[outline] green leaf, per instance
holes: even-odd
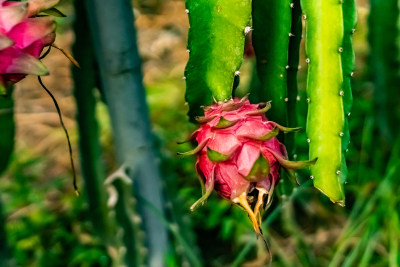
[[[270,170],[270,165],[267,159],[266,160],[260,152],[260,154],[258,158],[253,165],[252,169],[251,170],[247,176],[246,175],[245,179],[251,182],[257,182],[265,178],[269,174]]]
[[[227,160],[232,156],[230,155],[226,155],[218,152],[207,147],[207,155],[210,161],[215,162],[222,162]]]
[[[234,125],[238,122],[238,120],[234,121],[230,121],[225,119],[225,118],[221,116],[219,121],[217,125],[213,127],[219,129],[223,129],[228,128]]]
[[[52,7],[54,8],[47,9],[42,11],[43,13],[56,17],[66,17],[66,15],[56,8]]]
[[[271,139],[272,138],[276,137],[279,133],[279,129],[276,127],[266,134],[262,136],[247,135],[239,136],[242,137],[248,138],[260,141],[266,141]]]
[[[3,97],[7,95],[7,90],[5,86],[0,82],[0,97]]]

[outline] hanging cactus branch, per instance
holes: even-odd
[[[252,6],[253,24],[252,39],[256,57],[257,71],[261,84],[261,90],[251,90],[250,95],[250,100],[255,103],[263,101],[272,101],[272,107],[268,118],[282,125],[287,125],[287,72],[288,58],[289,40],[295,36],[291,32],[291,0],[278,1],[274,0],[252,0]]]
[[[347,173],[344,151],[348,144],[348,127],[345,121],[345,110],[349,107],[350,87],[345,86],[344,70],[349,69],[348,65],[343,65],[344,57],[348,62],[352,62],[345,57],[352,56],[352,52],[343,53],[345,49],[351,49],[351,45],[346,45],[345,32],[345,23],[344,14],[349,14],[343,11],[344,6],[343,1],[331,0],[302,0],[303,17],[306,27],[306,62],[308,66],[307,88],[308,102],[307,133],[309,145],[310,158],[318,157],[318,161],[311,169],[314,186],[330,198],[335,203],[344,206],[345,198],[343,188]]]
[[[185,97],[189,105],[189,115],[192,122],[195,116],[203,115],[200,106],[204,105],[209,106],[213,100],[222,101],[232,98],[232,92],[235,76],[242,62],[244,44],[246,31],[246,27],[250,23],[251,0],[186,0],[186,13],[188,13],[190,26],[188,38],[188,44],[189,60],[185,70],[185,76],[187,88]]]

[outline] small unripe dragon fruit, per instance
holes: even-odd
[[[286,132],[298,130],[300,128],[287,128],[267,119],[265,113],[270,107],[270,103],[252,104],[245,97],[241,99],[235,98],[226,102],[218,102],[204,109],[204,117],[198,117],[197,120],[200,124],[200,128],[193,133],[191,139],[197,140],[198,146],[191,151],[178,154],[183,155],[197,155],[196,169],[202,185],[203,195],[190,209],[193,210],[204,203],[214,190],[222,197],[242,206],[249,215],[256,233],[260,234],[261,214],[265,206],[270,205],[275,185],[279,182],[281,165],[287,169],[297,169],[306,167],[314,163],[316,159],[312,161],[305,161],[293,162],[288,160],[286,148],[276,137],[280,131]],[[258,198],[255,202],[249,204],[248,198],[249,194]]]
[[[14,1],[0,0],[0,93],[5,93],[6,88],[12,84],[17,82],[29,74],[40,75],[44,75],[48,74],[48,70],[39,60],[40,55],[44,48],[54,42],[55,38],[55,26],[54,19],[49,16],[44,16],[38,13],[51,9],[60,0],[42,0]]]

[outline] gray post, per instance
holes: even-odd
[[[167,231],[160,219],[152,211],[146,201],[140,202],[141,197],[145,199],[155,208],[163,213],[163,203],[160,174],[153,149],[152,136],[150,129],[150,123],[145,96],[145,92],[142,82],[141,63],[138,53],[132,8],[130,0],[86,0],[91,32],[93,39],[100,70],[102,86],[104,91],[111,118],[118,163],[124,165],[128,175],[133,179],[135,192],[138,197],[138,205],[142,214],[148,252],[149,266],[159,267],[164,265],[164,258],[168,247]]]

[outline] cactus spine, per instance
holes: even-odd
[[[210,105],[213,99],[220,101],[231,98],[235,75],[239,75],[238,70],[242,61],[244,47],[245,35],[250,29],[245,27],[249,24],[251,11],[251,0],[186,0],[186,13],[188,13],[190,27],[188,37],[188,45],[189,59],[185,71],[185,76],[187,88],[185,97],[189,105],[189,115],[192,121],[195,116],[203,115],[200,106],[205,105]]]
[[[258,74],[261,84],[261,90],[255,91],[251,90],[250,99],[253,103],[272,100],[272,106],[268,118],[280,124],[286,125],[287,123],[287,73],[288,59],[289,39],[294,37],[291,31],[291,0],[285,0],[279,1],[271,0],[253,0],[252,4],[253,24],[254,30],[252,34],[254,48],[256,56]]]
[[[314,186],[330,198],[333,202],[344,206],[344,197],[343,184],[346,178],[346,165],[342,148],[347,145],[344,136],[345,126],[344,109],[344,102],[345,92],[342,63],[342,57],[344,38],[343,1],[333,0],[302,0],[303,17],[306,21],[306,51],[308,67],[307,88],[308,101],[309,103],[307,121],[307,133],[311,158],[318,157],[318,161],[311,169]]]

